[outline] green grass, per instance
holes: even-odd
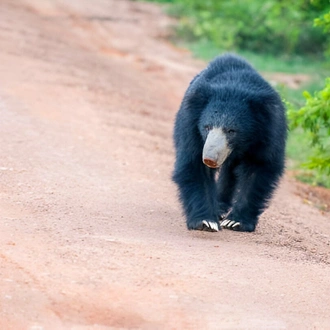
[[[280,57],[268,54],[258,54],[242,50],[238,50],[233,52],[245,58],[260,72],[294,74],[301,74],[308,75],[311,79],[306,83],[301,85],[299,89],[291,89],[282,85],[278,85],[277,88],[283,98],[298,107],[304,105],[304,99],[302,95],[303,91],[307,90],[312,94],[316,91],[323,88],[325,78],[330,75],[330,65],[323,60],[314,58],[313,59],[302,56],[286,56],[284,55]],[[211,43],[206,41],[188,42],[173,39],[172,41],[180,47],[184,47],[189,49],[195,57],[208,61],[220,54],[227,51],[216,47]]]
[[[288,137],[287,146],[286,153],[287,151],[287,169],[293,172],[296,178],[301,181],[308,184],[322,186],[330,188],[330,178],[325,175],[320,175],[314,170],[305,169],[303,165],[311,154],[312,148],[310,145],[310,139],[308,135],[299,128],[291,131]]]
[[[289,157],[291,160],[290,164],[290,168],[295,169],[299,164],[304,163],[307,157],[306,157],[310,152],[311,148],[309,144],[310,140],[307,134],[300,129],[296,129],[289,134],[287,146],[287,153]]]
[[[312,147],[310,145],[310,140],[307,134],[300,129],[297,129],[291,132],[290,132],[287,143],[287,169],[292,172],[297,179],[305,183],[316,186],[322,186],[330,189],[330,180],[329,176],[323,174],[319,174],[316,170],[310,170],[304,167],[303,165],[311,154]]]
[[[287,169],[295,173],[296,178],[303,182],[311,184],[315,184],[316,178],[316,173],[312,173],[311,171],[302,169],[301,166],[306,160],[310,153],[309,137],[301,129],[297,129],[290,132],[288,137],[286,153],[287,153]]]
[[[307,57],[295,55],[291,56],[284,55],[280,57],[268,54],[257,54],[249,51],[237,50],[233,52],[244,57],[259,71],[293,73],[301,73],[314,75],[318,72],[322,72],[327,68],[327,64],[323,61],[315,58],[311,59]],[[226,50],[218,48],[210,42],[206,41],[188,42],[180,41],[174,39],[174,42],[191,50],[194,56],[208,61],[221,53],[226,52]]]

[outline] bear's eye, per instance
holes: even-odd
[[[212,127],[209,125],[205,125],[204,127],[207,132],[211,130]]]

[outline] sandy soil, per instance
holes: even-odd
[[[192,59],[187,51],[176,49],[163,38],[169,21],[154,5],[123,0],[0,0],[0,218],[0,329],[321,329],[330,329],[330,218],[295,194],[297,187],[291,179],[285,178],[269,209],[262,216],[258,230],[253,234],[224,231],[217,233],[187,232],[175,189],[170,180],[173,163],[172,131],[173,119],[187,84],[203,64]]]

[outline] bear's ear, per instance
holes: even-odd
[[[209,85],[205,79],[199,75],[190,83],[190,85],[186,92],[184,99],[188,106],[190,107],[197,108],[204,107],[208,102],[210,94],[210,89]]]

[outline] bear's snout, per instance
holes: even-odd
[[[228,147],[226,136],[221,128],[214,128],[209,132],[204,145],[203,150],[203,163],[207,166],[211,168],[217,168],[221,166],[228,156],[230,152],[230,150]]]
[[[208,158],[204,158],[203,161],[204,164],[211,168],[218,168],[219,166],[216,161]]]

